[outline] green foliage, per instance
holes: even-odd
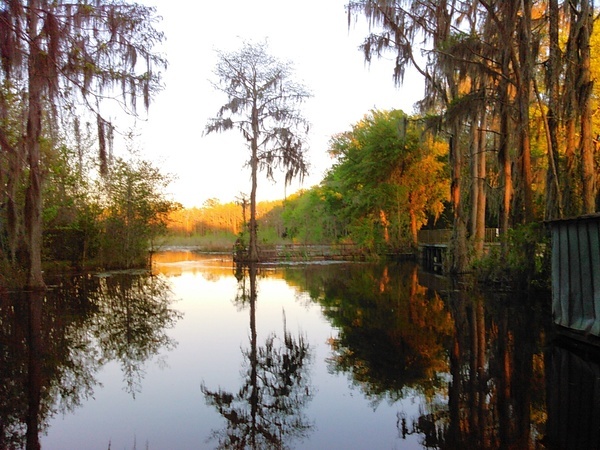
[[[320,185],[291,196],[280,206],[276,206],[260,218],[259,232],[261,243],[276,243],[278,238],[287,238],[302,244],[327,244],[349,242],[359,244],[372,253],[381,251],[390,246],[397,248],[407,248],[412,245],[418,228],[431,217],[438,217],[443,210],[443,203],[448,193],[448,182],[444,161],[447,147],[427,136],[414,120],[410,120],[403,112],[396,111],[374,111],[353,127],[352,131],[336,135],[330,142],[330,153],[338,159]]]
[[[257,231],[257,236],[259,245],[265,245],[276,244],[282,241],[277,229],[273,227],[261,227],[259,221],[259,227]]]
[[[48,155],[60,144],[55,137],[72,132],[63,126],[69,124],[80,108],[88,108],[96,117],[101,173],[106,174],[113,126],[99,114],[105,104],[111,99],[125,111],[136,114],[138,98],[142,100],[144,108],[148,109],[151,97],[161,88],[161,69],[166,67],[166,60],[153,49],[164,40],[163,34],[154,28],[157,18],[155,8],[127,2],[34,2],[18,1],[2,2],[2,63],[0,67],[0,146],[4,157],[0,161],[0,182],[3,186],[0,203],[7,206],[7,222],[0,224],[7,234],[7,246],[2,252],[12,265],[26,267],[29,274],[27,284],[36,290],[45,288],[42,272],[43,220],[70,222],[74,217],[62,217],[62,210],[75,211],[74,204],[57,202],[44,208],[44,178],[47,170],[60,178],[63,173],[48,165]],[[62,191],[45,191],[67,200],[75,199]],[[15,195],[21,189],[26,190],[26,200]],[[73,183],[69,180],[63,179],[62,187]]]
[[[338,199],[336,215],[343,217],[347,223],[352,238],[371,247],[383,243],[397,248],[415,242],[418,229],[427,221],[428,215],[439,216],[443,210],[443,203],[449,192],[447,172],[443,159],[447,151],[446,145],[434,140],[422,129],[417,120],[409,117],[399,110],[385,111],[374,110],[353,126],[351,131],[334,136],[330,144],[330,153],[338,159],[323,184],[337,194],[333,198]]]
[[[103,232],[100,244],[101,250],[101,262],[104,267],[123,267],[127,268],[146,264],[147,252],[156,247],[157,239],[166,234],[169,214],[176,208],[176,204],[164,198],[164,190],[170,181],[169,177],[161,174],[159,170],[147,161],[141,160],[126,161],[117,158],[108,177],[98,181],[98,192],[102,193],[97,200],[103,211],[100,221]]]
[[[93,205],[90,198],[90,182],[88,178],[88,172],[83,170],[82,163],[75,150],[64,144],[46,154],[46,162],[48,169],[43,195],[44,201],[43,217],[44,237],[43,257],[47,260],[66,260],[79,264],[88,257],[93,255],[98,246],[97,239],[100,231],[96,219],[99,212]]]
[[[316,186],[309,190],[300,193],[288,199],[282,212],[282,217],[287,236],[295,242],[305,244],[315,244],[334,243],[341,235],[342,226],[339,219],[335,214],[336,210],[333,205],[332,191],[324,186]]]
[[[385,241],[383,237],[382,227],[376,218],[368,217],[360,217],[353,221],[349,228],[349,234],[351,237],[353,242],[365,248],[373,251],[385,245]]]
[[[99,178],[96,171],[97,167],[85,152],[79,154],[69,146],[64,144],[55,149],[50,146],[44,158],[48,168],[44,192],[44,207],[43,211],[44,237],[43,254],[47,266],[53,265],[58,268],[56,261],[63,261],[79,267],[127,268],[146,265],[148,253],[156,247],[159,239],[167,233],[168,216],[179,206],[166,199],[164,192],[170,180],[169,176],[164,175],[149,162],[133,158],[129,160],[115,159],[106,178]]]

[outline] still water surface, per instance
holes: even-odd
[[[39,443],[44,450],[131,449],[295,448],[300,449],[547,448],[598,448],[600,444],[600,371],[594,358],[551,343],[547,296],[483,295],[454,288],[408,264],[378,265],[355,263],[267,266],[237,272],[228,257],[184,252],[167,252],[156,255],[153,274],[112,273],[61,279],[45,297],[12,295],[1,299],[0,449],[33,448]]]

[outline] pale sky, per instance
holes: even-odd
[[[151,105],[147,123],[139,125],[141,154],[159,166],[163,172],[175,175],[178,179],[172,183],[170,190],[175,200],[187,207],[200,206],[209,198],[217,198],[223,203],[233,201],[241,193],[249,194],[250,188],[247,147],[237,130],[202,136],[208,119],[214,116],[226,99],[222,94],[213,90],[209,80],[215,80],[213,73],[216,61],[215,50],[238,50],[243,40],[268,40],[270,52],[278,58],[291,61],[295,70],[294,79],[303,83],[314,95],[305,105],[305,116],[311,123],[308,154],[310,174],[301,185],[295,183],[286,189],[288,195],[300,188],[309,188],[319,183],[332,162],[327,154],[329,139],[335,134],[347,130],[372,109],[398,108],[410,113],[415,102],[421,98],[423,89],[420,81],[406,82],[402,88],[394,87],[392,58],[374,61],[370,67],[365,64],[358,46],[368,31],[363,20],[349,29],[345,7],[347,0],[306,0],[299,2],[284,0],[230,0],[226,1],[158,0],[143,0],[145,4],[157,6],[158,12],[163,18],[160,28],[165,32],[167,40],[164,49],[169,65],[164,77],[165,88]],[[258,200],[284,199],[285,192],[283,180],[273,184],[261,173],[258,182]]]

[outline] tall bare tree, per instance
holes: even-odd
[[[29,288],[44,288],[41,265],[43,162],[41,144],[43,137],[51,137],[57,128],[61,103],[72,105],[80,101],[98,114],[100,154],[102,161],[106,155],[106,121],[100,116],[99,105],[108,97],[116,99],[128,112],[135,113],[137,97],[141,97],[146,108],[160,84],[160,75],[154,69],[166,67],[166,61],[158,54],[153,52],[154,46],[162,41],[163,35],[153,27],[157,20],[155,9],[122,0],[69,1],[63,0],[1,0],[0,5],[0,55],[1,59],[0,80],[5,88],[25,92],[24,113],[25,129],[16,140],[1,139],[0,144],[7,154],[17,154],[26,164],[13,170],[27,169],[28,175],[25,205],[23,209],[24,222],[23,243]],[[0,113],[5,114],[9,108],[3,103],[0,108]],[[8,177],[19,177],[16,171]],[[2,95],[0,101],[4,102],[7,97]]]
[[[306,88],[292,79],[292,63],[282,61],[270,55],[266,42],[258,43],[245,42],[238,51],[230,52],[217,51],[218,61],[214,72],[218,80],[212,85],[227,96],[227,102],[219,110],[215,118],[210,119],[206,127],[206,133],[226,131],[232,129],[238,129],[246,140],[250,151],[249,165],[251,170],[251,182],[248,262],[259,261],[257,238],[256,201],[258,170],[265,170],[268,178],[273,179],[274,169],[282,168],[285,172],[285,184],[290,183],[297,175],[301,178],[307,173],[308,167],[305,157],[305,138],[310,126],[298,107],[311,96]]]

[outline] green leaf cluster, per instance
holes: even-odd
[[[98,165],[88,154],[78,158],[77,152],[66,143],[56,149],[50,148],[45,157],[47,172],[43,193],[44,207],[42,212],[44,227],[44,259],[50,263],[65,261],[77,266],[92,266],[106,268],[127,268],[145,266],[148,261],[148,255],[157,245],[159,238],[166,234],[169,214],[178,208],[177,204],[168,199],[165,192],[171,180],[170,176],[161,173],[159,169],[149,162],[133,156],[128,159],[114,157],[108,174],[104,177],[99,176]]]
[[[100,260],[103,267],[123,267],[127,268],[143,265],[147,262],[148,252],[156,247],[158,238],[166,234],[169,214],[176,208],[175,204],[166,198],[165,191],[171,179],[146,160],[134,160],[128,161],[120,158],[115,161],[108,177],[97,182],[98,192],[102,192],[96,199],[102,212],[99,222],[102,232]]]
[[[319,243],[350,242],[359,244],[372,251],[379,252],[389,247],[397,249],[409,247],[415,243],[417,231],[431,217],[437,218],[443,211],[449,190],[448,170],[446,166],[447,146],[429,135],[418,119],[409,117],[400,110],[383,111],[373,110],[349,130],[334,136],[330,142],[330,154],[337,160],[321,184],[287,200],[282,214],[287,236],[301,243]]]

